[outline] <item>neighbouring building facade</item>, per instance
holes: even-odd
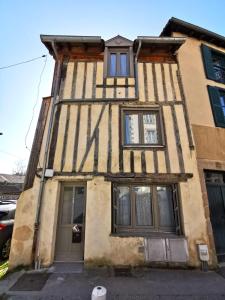
[[[162,36],[186,37],[186,41],[178,52],[178,59],[182,76],[189,114],[195,141],[199,173],[200,176],[204,207],[211,252],[214,261],[221,262],[225,260],[225,161],[225,37],[219,35],[204,29],[174,18],[171,18],[165,27],[161,35]]]
[[[201,153],[212,153],[216,146],[215,141],[208,144],[205,132],[214,138],[219,140],[222,129],[215,128],[206,86],[207,82],[203,67],[200,74],[194,68],[202,63],[192,42],[200,45],[200,41],[173,30],[168,24],[160,37],[139,37],[133,41],[120,36],[104,41],[100,37],[70,36],[41,36],[42,41],[56,61],[51,97],[43,99],[23,191],[18,202],[10,256],[10,267],[35,263],[42,266],[49,266],[55,261],[83,261],[88,265],[130,265],[161,264],[200,267],[198,245],[207,245],[209,250],[209,266],[214,267],[217,261],[210,219],[203,173],[205,169],[221,170],[224,166],[222,148],[218,152],[218,162],[211,157],[206,157]],[[221,176],[206,172],[206,181]],[[222,84],[214,83],[220,88]]]

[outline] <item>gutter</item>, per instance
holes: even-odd
[[[45,173],[46,171],[48,158],[50,142],[51,138],[54,120],[55,110],[56,105],[57,101],[57,95],[59,87],[60,81],[60,77],[62,65],[62,60],[60,61],[55,45],[54,41],[51,42],[56,59],[57,64],[56,79],[56,83],[53,96],[52,99],[52,105],[50,115],[49,128],[48,126],[47,138],[45,147],[44,158],[42,173],[41,177],[39,190],[37,204],[37,209],[34,227],[33,250],[34,257],[33,258],[33,262],[36,270],[41,268],[39,241],[40,237],[40,220],[41,210],[43,198],[45,183],[46,182],[45,177]]]
[[[67,43],[68,42],[73,43],[71,42],[78,43],[102,43],[103,41],[100,36],[75,36],[57,35],[40,35],[41,41],[44,43],[48,43],[63,42]]]
[[[138,58],[140,51],[142,43],[142,42],[143,41],[139,40],[138,48],[135,56],[135,78],[136,78],[135,82],[135,86],[136,94],[135,96],[138,100],[139,96],[139,91],[138,76]]]
[[[149,44],[176,44],[180,45],[184,43],[186,40],[186,38],[182,37],[160,37],[142,36],[138,36],[137,40],[142,41],[142,43]]]

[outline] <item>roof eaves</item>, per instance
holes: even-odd
[[[178,31],[182,33],[186,32],[184,33],[190,36],[192,32],[195,32],[197,36],[201,39],[214,42],[216,44],[221,44],[223,47],[225,44],[225,37],[214,32],[208,30],[204,28],[198,26],[179,19],[174,17],[171,17],[163,29],[159,37],[168,36],[173,32],[176,31],[174,27],[177,27]]]
[[[45,35],[41,34],[40,36],[41,40],[43,43],[50,42],[65,42],[82,43],[102,43],[103,41],[101,37],[102,36],[78,36],[60,35]]]
[[[170,43],[171,44],[182,44],[184,43],[186,39],[183,37],[161,37],[145,36],[139,36],[138,35],[137,40],[140,40],[145,43],[153,43],[166,44]]]

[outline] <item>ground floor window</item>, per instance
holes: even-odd
[[[177,190],[176,185],[149,185],[127,184],[114,184],[113,189],[113,231],[119,233],[138,232],[140,233],[149,232],[180,233],[180,223]]]

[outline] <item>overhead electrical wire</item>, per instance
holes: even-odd
[[[27,145],[27,138],[33,121],[35,112],[35,109],[37,105],[39,98],[40,87],[42,79],[43,74],[46,66],[47,60],[47,55],[45,55],[41,56],[45,58],[42,70],[41,71],[38,84],[37,88],[37,92],[36,101],[33,107],[31,120],[30,121],[27,132],[25,136],[25,145],[26,149],[28,149],[30,151],[29,147]]]
[[[47,57],[47,55],[43,55],[39,57],[38,57],[25,61],[24,61],[10,65],[6,66],[0,67],[0,71],[2,69],[5,69],[17,66],[23,64],[31,62],[42,58]]]
[[[14,154],[8,152],[0,149],[0,153],[1,153],[14,157],[18,159],[20,159],[22,158]]]

